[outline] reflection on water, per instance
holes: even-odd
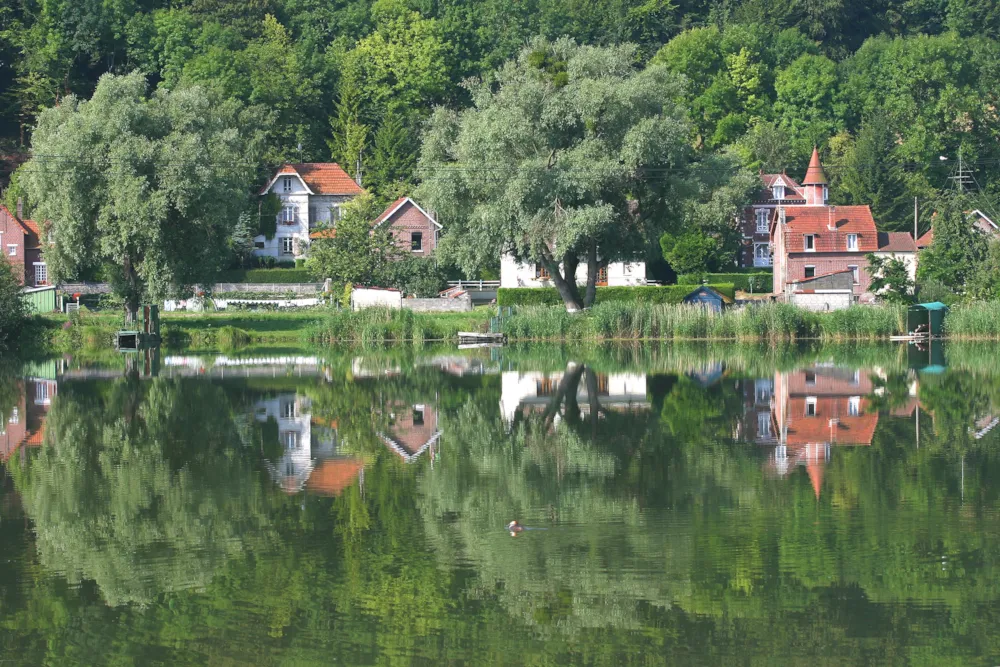
[[[474,663],[726,663],[735,661],[869,663],[995,661],[1000,655],[996,613],[1000,608],[1000,456],[1000,374],[991,348],[953,348],[929,362],[895,347],[793,351],[690,348],[532,348],[440,353],[390,350],[374,355],[273,354],[241,357],[164,356],[159,364],[116,367],[62,359],[0,374],[0,646],[5,664],[206,663],[271,664]],[[512,538],[505,525],[514,518],[527,528]]]

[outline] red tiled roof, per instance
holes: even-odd
[[[315,195],[357,195],[365,192],[337,163],[289,163],[284,165],[278,170],[277,175],[290,174],[298,175]],[[266,192],[266,187],[262,192]]]
[[[850,416],[847,407],[847,398],[820,397],[817,401],[816,416],[805,416],[806,398],[789,398],[788,405],[789,414],[795,416],[788,419],[786,424],[787,442],[788,447],[808,444],[827,443],[834,445],[870,445],[878,424],[879,416],[877,412],[865,413],[870,404],[867,399],[861,398],[861,414]]]
[[[912,237],[908,232],[880,232],[878,235],[878,250],[884,252],[916,252],[917,246]]]
[[[405,202],[409,198],[404,196],[399,198],[385,209],[382,214],[379,215],[374,222],[374,225],[382,224],[393,212]]]
[[[328,496],[337,496],[345,489],[352,485],[364,468],[364,460],[355,458],[325,460],[314,469],[307,482],[306,491],[319,495]]]
[[[326,229],[321,229],[311,232],[309,238],[313,240],[318,239],[332,239],[336,237],[336,228],[324,228]]]
[[[805,177],[802,182],[802,185],[826,185],[828,182],[822,167],[817,148],[814,148]]]
[[[933,244],[933,228],[931,228],[916,241],[917,247],[921,249],[928,247]]]
[[[805,252],[803,235],[814,235],[815,252],[847,252],[847,234],[858,234],[858,253],[866,253],[878,250],[878,234],[869,206],[796,206],[784,208],[786,216],[784,231],[786,237],[785,248],[787,253],[796,253]],[[835,230],[828,229],[832,221]],[[773,213],[777,220],[778,212]]]

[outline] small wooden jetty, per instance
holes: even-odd
[[[160,333],[159,310],[157,305],[146,305],[141,307],[140,314],[141,320],[137,323],[138,327],[117,331],[115,338],[115,348],[120,352],[137,352],[151,348],[159,347],[160,341]]]
[[[492,345],[503,345],[506,341],[506,335],[502,333],[461,332],[457,332],[460,346],[471,345],[483,346]]]

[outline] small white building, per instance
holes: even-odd
[[[555,287],[547,270],[540,264],[522,264],[509,255],[504,255],[501,259],[501,269],[500,284],[501,288],[521,288]],[[646,281],[646,269],[645,262],[618,262],[600,265],[598,269],[597,286],[631,286],[644,285]],[[586,284],[588,279],[588,268],[586,262],[581,262],[576,271],[576,283],[582,285]]]
[[[556,394],[565,372],[544,373],[534,372],[504,371],[501,375],[501,390],[500,411],[506,423],[511,424],[519,412],[535,412],[544,411]],[[645,374],[622,373],[598,374],[597,380],[598,400],[603,408],[622,411],[647,410],[651,405],[647,397],[647,382]],[[576,397],[582,416],[590,412],[590,399],[586,382],[582,377],[576,389]],[[571,362],[566,372],[577,368],[576,364]]]
[[[287,261],[304,258],[307,253],[311,231],[320,228],[333,228],[341,216],[341,206],[365,191],[336,163],[290,163],[282,166],[259,194],[263,196],[274,193],[281,202],[281,209],[277,215],[277,231],[271,241],[261,234],[255,238],[255,255],[262,257],[268,256]]]
[[[297,493],[303,490],[312,473],[318,458],[331,458],[335,452],[334,438],[314,438],[310,413],[311,401],[306,397],[291,393],[284,393],[275,397],[261,400],[254,405],[254,414],[256,421],[263,423],[273,419],[277,424],[282,453],[281,459],[265,461],[265,465],[273,480],[287,493]]]

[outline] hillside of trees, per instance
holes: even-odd
[[[70,95],[89,99],[102,75],[142,72],[152,88],[175,90],[194,85],[261,110],[266,137],[259,177],[280,161],[338,161],[383,201],[411,190],[422,179],[418,165],[422,134],[436,107],[469,108],[477,79],[489,81],[502,64],[522,55],[532,40],[567,37],[582,45],[634,44],[635,70],[659,63],[682,77],[681,105],[689,116],[690,172],[699,175],[693,191],[703,204],[730,178],[765,168],[801,177],[813,145],[819,145],[831,182],[832,203],[871,204],[880,227],[887,230],[912,230],[912,197],[933,199],[949,187],[960,154],[973,173],[986,211],[1000,183],[997,110],[1000,87],[1000,7],[988,0],[676,0],[277,0],[4,0],[0,10],[0,133],[5,159],[1,176],[8,206],[25,194],[15,167],[27,157],[38,114]],[[566,63],[541,62],[556,83]]]

